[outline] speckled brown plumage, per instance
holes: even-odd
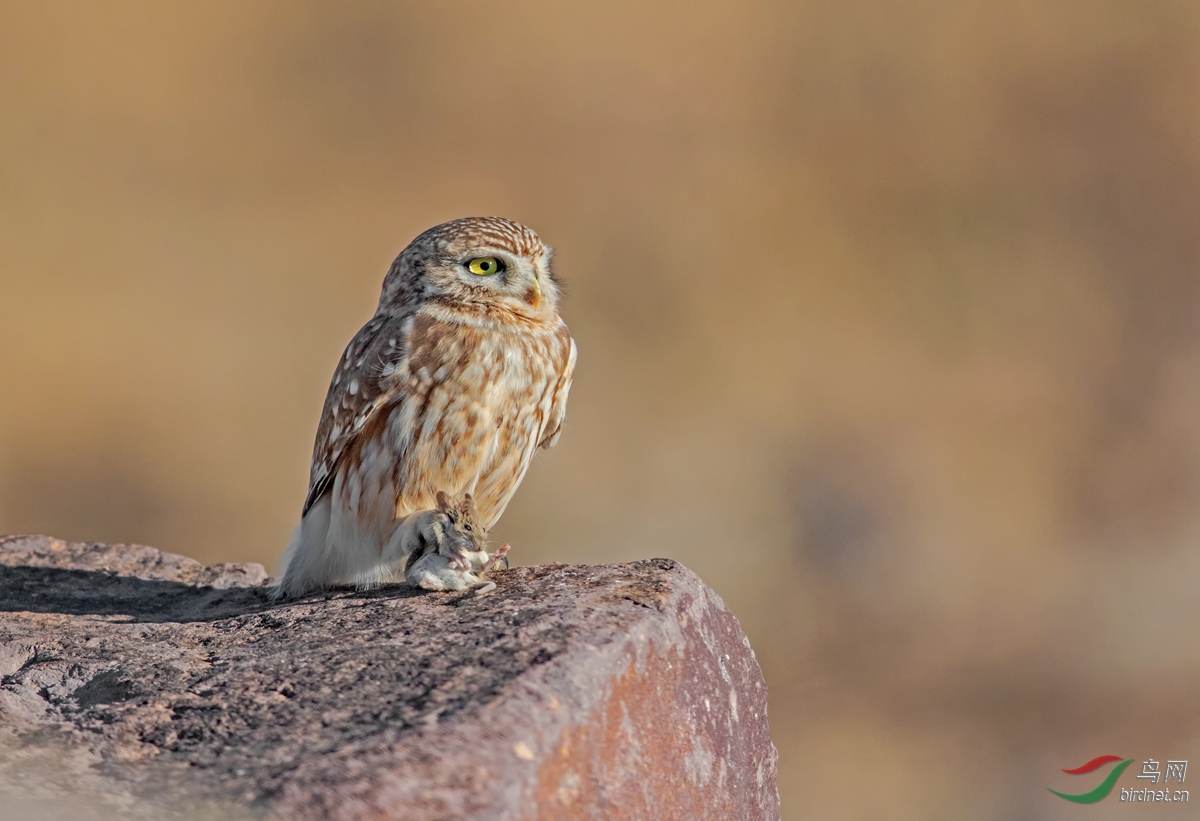
[[[549,265],[550,251],[529,228],[501,218],[472,218],[450,222],[424,232],[399,255],[386,276],[376,314],[350,342],[333,377],[319,424],[302,520],[287,554],[281,593],[294,594],[342,582],[367,584],[395,576],[396,565],[421,541],[442,541],[447,523],[436,518],[436,494],[473,495],[479,521],[488,529],[498,520],[517,489],[537,448],[554,446],[561,430],[575,362],[575,345],[558,312],[558,289]],[[497,259],[502,269],[492,276],[476,276],[466,266],[475,258]]]

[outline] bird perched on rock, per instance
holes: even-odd
[[[386,275],[376,313],[349,343],[332,379],[318,428],[302,518],[284,555],[278,596],[295,596],[341,584],[364,586],[404,578],[409,563],[409,581],[436,589],[465,589],[482,583],[478,572],[491,563],[486,553],[486,531],[496,523],[516,491],[538,447],[552,447],[559,439],[576,360],[576,346],[558,312],[559,291],[550,264],[551,251],[531,229],[503,218],[458,219],[427,230],[399,254]],[[484,534],[464,530],[467,521]]]

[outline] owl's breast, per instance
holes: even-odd
[[[432,507],[439,489],[457,497],[473,493],[481,521],[489,528],[497,521],[524,476],[547,418],[557,373],[549,341],[532,335],[488,332],[481,328],[461,327],[449,330],[439,329],[438,346],[440,352],[414,351],[407,405],[398,415],[395,436],[402,441],[397,451],[403,454],[397,467],[397,516]]]

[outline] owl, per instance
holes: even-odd
[[[482,584],[482,572],[497,557],[487,555],[485,536],[510,503],[537,449],[552,447],[559,440],[576,360],[576,346],[558,311],[559,289],[550,265],[551,251],[531,229],[500,217],[459,219],[431,228],[416,238],[397,257],[386,275],[376,312],[349,343],[332,378],[318,428],[302,517],[284,554],[276,596],[292,597],[348,583],[362,587],[401,579],[433,589],[465,589]]]

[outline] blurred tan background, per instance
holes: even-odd
[[[1017,819],[1191,817],[1198,808],[1067,805],[1043,787],[1082,792],[1099,780],[1058,773],[1100,754],[1162,759],[1200,756],[1200,6],[1194,2],[885,2],[809,0],[786,3],[2,3],[0,15],[0,531],[146,543],[204,560],[275,562],[299,513],[320,404],[341,348],[372,312],[389,261],[420,230],[455,216],[501,214],[530,224],[555,248],[580,359],[562,444],[538,459],[499,529],[518,563],[675,557],[699,572],[739,615],[766,671],[786,819]]]

